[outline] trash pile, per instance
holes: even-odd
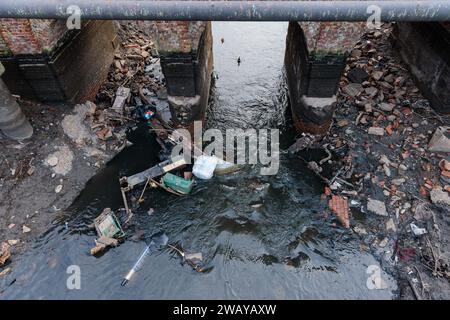
[[[143,119],[148,120],[153,117],[157,110],[162,114],[162,118],[170,124],[170,113],[167,100],[167,94],[165,86],[165,80],[161,68],[159,57],[154,45],[150,38],[150,36],[143,26],[136,23],[119,23],[119,35],[122,42],[114,58],[114,62],[109,72],[108,79],[99,91],[97,95],[97,104],[100,109],[106,110],[115,116],[115,120],[135,124]]]
[[[124,22],[119,24],[118,32],[122,42],[120,47],[114,58],[114,63],[111,68],[107,82],[102,87],[97,97],[97,101],[111,105],[114,103],[115,107],[119,112],[123,111],[122,100],[128,98],[130,93],[134,97],[139,97],[141,87],[144,94],[151,96],[157,96],[162,99],[166,96],[165,89],[165,80],[160,69],[159,62],[159,58],[154,45],[146,31],[143,27],[135,23]],[[124,110],[127,114],[131,110]],[[118,101],[117,97],[121,97]],[[117,100],[117,104],[113,102]]]
[[[411,280],[415,291],[420,278],[426,270],[431,270],[434,275],[450,279],[448,255],[441,254],[444,233],[437,229],[438,218],[442,227],[448,225],[450,208],[450,116],[436,113],[420,93],[399,57],[393,53],[389,40],[392,26],[386,25],[380,30],[369,30],[350,55],[344,76],[341,81],[341,90],[338,99],[334,124],[326,137],[302,136],[288,151],[297,156],[302,150],[323,149],[324,159],[317,161],[305,161],[310,169],[325,182],[323,198],[340,225],[351,230],[362,239],[361,247],[372,252],[390,265],[398,265],[405,270],[405,274],[416,276]]]
[[[195,178],[205,180],[209,180],[216,174],[224,174],[233,172],[239,170],[238,166],[213,156],[204,155],[192,142],[187,147],[187,151],[197,150],[201,155],[197,157],[194,156],[194,165],[190,164],[189,155],[169,156],[172,150],[180,141],[176,133],[172,133],[162,128],[161,123],[156,117],[152,117],[148,121],[149,128],[154,129],[159,128],[157,140],[164,150],[159,157],[168,159],[144,171],[128,177],[122,177],[120,180],[121,191],[125,209],[129,216],[129,221],[133,214],[126,194],[139,186],[144,185],[142,192],[135,205],[142,203],[144,194],[147,188],[160,188],[168,192],[178,196],[185,196],[191,193],[195,185]],[[186,144],[186,138],[181,143]]]
[[[199,151],[200,155],[194,158],[194,164],[190,164],[188,159],[184,155],[170,156],[172,149],[180,143],[186,144],[186,138],[181,143],[178,135],[165,128],[169,125],[158,117],[158,111],[154,110],[145,120],[150,130],[158,129],[156,138],[162,149],[160,156],[164,161],[152,167],[131,176],[120,178],[119,182],[123,201],[125,218],[118,217],[111,209],[107,208],[93,221],[98,236],[95,247],[91,249],[91,255],[97,255],[109,247],[116,247],[125,239],[126,235],[122,226],[128,224],[133,216],[133,209],[141,205],[144,201],[145,192],[150,188],[159,188],[177,196],[188,196],[196,185],[196,179],[209,180],[216,174],[220,175],[236,171],[240,168],[214,156],[208,156]],[[168,237],[163,233],[152,237],[151,241],[140,255],[135,264],[123,279],[122,286],[125,286],[134,274],[139,271],[148,255],[167,246],[180,255],[185,263],[191,266],[196,272],[206,272],[203,263],[203,255],[199,253],[190,254],[186,252],[176,244],[174,245],[168,244]],[[139,198],[132,203],[128,198],[128,193],[142,186]],[[187,151],[194,151],[197,147],[192,143],[187,142]]]
[[[124,225],[129,223],[133,216],[132,207],[138,206],[143,202],[143,198],[147,188],[160,188],[177,196],[186,196],[190,194],[196,183],[195,178],[206,180],[210,179],[216,174],[224,174],[238,170],[237,166],[212,156],[202,154],[196,158],[193,165],[189,164],[183,155],[168,159],[144,171],[128,177],[121,177],[120,184],[126,218]],[[91,255],[97,255],[109,247],[116,247],[126,236],[121,223],[123,219],[119,219],[111,209],[107,208],[93,221],[98,236],[95,247],[91,249]],[[151,241],[145,248],[131,269],[124,278],[121,285],[125,286],[136,272],[141,269],[146,257],[151,253],[162,249],[166,246],[180,255],[185,263],[191,266],[196,272],[205,272],[202,253],[187,253],[177,245],[168,244],[168,237],[163,233],[152,237]],[[170,146],[174,147],[177,141],[170,133],[166,132],[157,138],[160,143],[170,150]],[[144,185],[137,201],[130,206],[127,193],[142,185]],[[149,129],[161,124],[151,116],[148,120]],[[163,141],[160,137],[166,137]],[[191,148],[195,148],[192,144]]]

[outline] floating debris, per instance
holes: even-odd
[[[168,244],[169,247],[176,252],[183,258],[183,262],[185,262],[189,264],[195,271],[200,272],[204,272],[203,263],[203,257],[202,253],[187,253],[183,251],[183,249],[177,247],[172,245]]]
[[[138,258],[136,262],[131,269],[124,278],[122,282],[121,281],[121,286],[125,286],[131,279],[135,273],[139,271],[142,267],[144,263],[147,256],[153,251],[161,249],[168,244],[168,236],[164,233],[158,233],[157,235],[153,236],[151,242],[146,247],[143,251]]]
[[[194,180],[187,180],[170,173],[167,173],[161,180],[161,186],[165,189],[169,189],[183,195],[185,195],[189,194],[192,190],[194,184]]]
[[[90,251],[93,256],[103,251],[108,247],[112,246],[116,247],[119,243],[119,239],[124,238],[125,234],[123,230],[119,221],[110,208],[105,208],[101,215],[97,217],[94,221],[94,225],[96,230],[99,237],[96,241],[96,246]]]

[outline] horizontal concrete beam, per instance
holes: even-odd
[[[381,8],[380,16],[382,21],[450,21],[450,0],[372,1],[259,1],[191,1],[127,0],[25,0],[0,0],[0,18],[66,19],[71,15],[66,10],[71,6],[78,6],[81,10],[81,19],[114,20],[165,20],[224,21],[365,21],[374,13],[372,5]]]

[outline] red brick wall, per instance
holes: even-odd
[[[39,54],[47,51],[51,51],[67,30],[65,21],[59,20],[30,20],[0,19],[0,55],[4,55],[10,52],[15,55],[26,54]],[[197,52],[200,37],[205,29],[206,23],[202,22],[174,21],[159,21],[157,22],[146,22],[155,33],[156,43],[158,50],[162,53],[180,52],[184,53]]]
[[[8,54],[9,50],[6,43],[5,42],[0,32],[0,56]]]
[[[30,21],[33,32],[38,40],[39,39],[41,45],[41,49],[48,51],[52,50],[64,34],[68,31],[65,20],[38,20],[34,19]]]
[[[30,20],[22,19],[17,20],[13,19],[1,19],[0,24],[0,32],[2,37],[10,50],[14,54],[36,54],[40,53],[40,45],[33,32]]]
[[[200,38],[206,26],[206,22],[171,21],[160,21],[154,22],[156,34],[156,42],[159,52],[164,53],[179,52],[184,53],[195,52],[197,51]]]
[[[26,54],[39,54],[52,49],[67,30],[64,21],[48,20],[8,19],[0,19],[0,54],[4,55],[10,52],[15,55]]]

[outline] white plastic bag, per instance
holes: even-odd
[[[207,156],[199,156],[194,164],[193,171],[193,173],[197,178],[207,180],[212,178],[219,158]]]

